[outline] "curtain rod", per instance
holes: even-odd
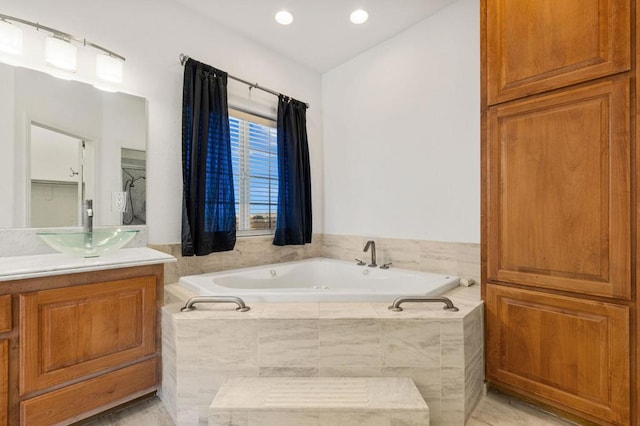
[[[230,75],[232,74],[227,74],[229,78],[244,84],[248,85],[250,89],[255,88],[271,94],[277,96],[284,96],[290,98],[292,98],[288,96],[259,85],[258,83],[252,83],[243,79]],[[182,53],[179,55],[179,59],[182,66],[184,66],[187,61],[190,57]],[[304,102],[307,108],[310,107],[309,103]]]

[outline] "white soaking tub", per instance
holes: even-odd
[[[398,296],[438,296],[459,285],[459,277],[392,268],[384,270],[377,267],[359,266],[352,262],[321,258],[315,258],[301,261],[276,264],[182,277],[179,282],[181,286],[201,296],[211,295],[240,297],[246,302],[386,302],[390,303]]]

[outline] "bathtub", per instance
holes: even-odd
[[[396,297],[412,295],[437,296],[459,285],[459,277],[391,268],[386,270],[364,266],[359,266],[352,262],[321,258],[316,258],[300,261],[275,264],[234,270],[181,277],[179,281],[180,286],[199,295],[239,296],[246,302],[349,302],[353,301],[368,302],[392,302]]]

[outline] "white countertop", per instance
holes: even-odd
[[[102,270],[155,264],[177,262],[174,257],[165,253],[145,247],[122,249],[104,256],[89,258],[76,257],[64,254],[46,254],[22,256],[0,257],[0,281],[6,281],[82,272],[88,272]]]

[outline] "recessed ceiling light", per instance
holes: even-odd
[[[289,12],[285,10],[281,10],[275,14],[275,19],[279,24],[284,25],[288,25],[292,23],[293,21],[293,15]]]
[[[355,24],[361,24],[367,21],[368,19],[368,12],[362,9],[357,9],[351,13],[350,18],[351,22]]]

